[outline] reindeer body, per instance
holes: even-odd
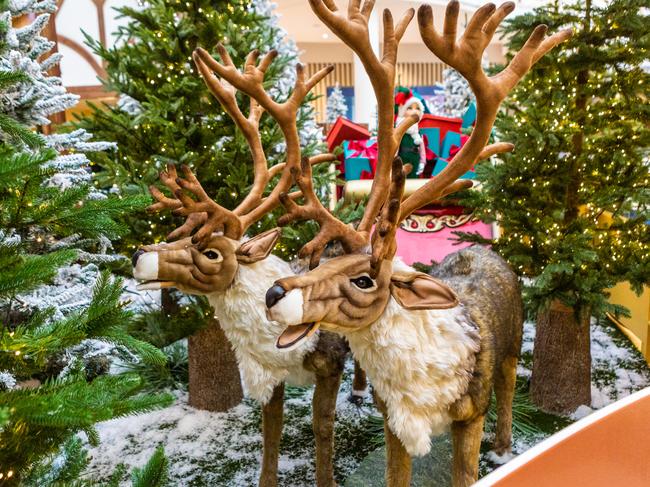
[[[277,485],[278,456],[282,430],[284,384],[301,385],[315,384],[313,422],[316,443],[317,463],[316,474],[318,487],[330,487],[334,485],[333,452],[335,405],[345,358],[349,349],[344,339],[326,331],[303,337],[300,344],[288,350],[279,350],[276,346],[277,335],[283,331],[283,326],[267,318],[265,312],[265,291],[278,278],[288,275],[295,275],[288,263],[270,254],[279,234],[278,228],[252,238],[236,240],[215,234],[206,243],[206,249],[200,252],[189,238],[174,242],[142,247],[133,257],[134,277],[142,281],[140,289],[157,289],[164,285],[170,285],[190,294],[202,294],[207,297],[223,330],[234,349],[243,382],[250,396],[261,403],[264,446],[260,486],[273,487]]]
[[[346,334],[353,354],[367,374],[375,392],[386,405],[388,424],[410,455],[420,456],[430,452],[430,436],[440,434],[446,430],[451,422],[450,406],[467,392],[480,344],[477,329],[462,306],[448,310],[417,310],[405,315],[397,302],[391,297],[382,316],[373,324],[358,331]]]
[[[398,225],[416,210],[431,204],[439,204],[444,197],[472,186],[472,182],[461,177],[479,161],[515,148],[509,143],[488,144],[501,103],[536,61],[572,34],[568,30],[546,37],[547,26],[537,26],[517,54],[501,72],[488,76],[481,66],[482,56],[504,18],[516,8],[514,2],[506,2],[498,7],[490,3],[478,8],[458,37],[459,1],[448,2],[441,32],[434,27],[432,6],[423,4],[418,10],[418,24],[423,43],[436,57],[458,71],[466,79],[476,97],[477,117],[471,136],[443,170],[408,196],[404,194],[406,168],[395,154],[403,135],[419,117],[404,119],[395,127],[393,100],[398,46],[415,12],[409,8],[396,24],[389,9],[383,10],[384,38],[381,58],[375,54],[368,25],[375,1],[349,0],[346,12],[329,0],[309,0],[315,15],[362,60],[377,99],[377,161],[368,201],[356,229],[345,225],[321,205],[313,189],[311,167],[306,160],[291,173],[304,198],[302,206],[286,196],[280,199],[287,212],[279,220],[280,226],[299,220],[313,220],[320,226],[317,235],[300,250],[301,257],[309,257],[311,272],[277,280],[267,292],[268,317],[287,326],[278,338],[277,347],[297,346],[301,336],[320,328],[345,334],[356,357],[375,385],[377,403],[385,418],[387,458],[386,480],[389,487],[410,485],[410,454],[423,454],[429,450],[429,437],[451,424],[453,444],[453,485],[465,487],[476,481],[484,418],[493,388],[497,397],[496,453],[503,453],[510,448],[511,408],[523,315],[517,280],[504,262],[485,249],[467,249],[445,260],[435,272],[437,279],[395,262]],[[325,246],[332,241],[339,241],[347,254],[319,264]]]
[[[456,291],[461,304],[455,308],[438,310],[412,310],[407,313],[391,296],[384,312],[376,322],[360,330],[346,333],[353,354],[367,373],[377,394],[386,406],[389,427],[400,440],[410,455],[425,455],[430,449],[430,437],[446,431],[453,421],[466,421],[485,413],[489,405],[493,381],[501,393],[502,386],[501,371],[495,373],[495,368],[507,363],[513,375],[521,343],[523,310],[517,278],[504,261],[491,251],[481,247],[472,247],[447,257],[432,274]],[[414,271],[399,260],[393,262],[393,271]],[[510,445],[502,445],[502,450]]]
[[[277,337],[285,327],[266,318],[264,297],[267,289],[280,277],[293,274],[289,265],[278,257],[271,255],[264,260],[248,265],[240,265],[233,281],[229,288],[222,292],[211,294],[208,298],[223,329],[235,351],[243,381],[251,397],[265,404],[270,400],[274,388],[283,382],[293,385],[309,385],[315,382],[314,372],[306,369],[303,364],[306,355],[315,350],[319,337],[318,333],[308,338],[297,347],[291,350],[280,350],[276,348]]]

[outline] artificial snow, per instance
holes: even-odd
[[[188,398],[185,392],[175,392],[176,398],[175,404],[167,408],[142,415],[117,419],[98,424],[97,429],[101,439],[100,446],[90,449],[91,463],[84,476],[96,480],[109,478],[117,464],[124,463],[129,469],[143,465],[160,444],[164,445],[166,455],[170,462],[170,485],[209,485],[235,487],[257,485],[262,454],[262,440],[260,428],[261,415],[259,405],[251,399],[246,399],[239,405],[225,413],[215,413],[195,409],[187,405]],[[285,392],[285,417],[282,449],[279,461],[279,485],[306,486],[314,485],[313,440],[311,429],[311,404],[313,389],[291,388]],[[347,379],[342,386],[337,403],[337,442],[341,448],[355,450],[346,443],[362,434],[364,418],[375,411],[370,402],[359,408],[348,402],[353,365],[350,360],[345,373]],[[347,454],[336,459],[336,473],[344,478],[355,470],[362,458]],[[131,485],[126,476],[121,485]]]
[[[0,391],[5,390],[10,390],[16,387],[17,382],[15,378],[9,371],[4,370],[0,372]]]
[[[572,419],[576,421],[581,419],[587,416],[593,412],[594,410],[590,407],[586,405],[581,405],[572,413],[571,418]]]
[[[164,445],[170,464],[171,485],[225,485],[234,487],[256,485],[262,453],[259,406],[249,399],[227,413],[211,413],[188,407],[186,393],[176,392],[176,403],[171,407],[143,415],[104,422],[97,426],[102,441],[97,448],[91,449],[92,461],[86,477],[96,479],[107,479],[117,464],[124,463],[129,467],[142,466],[160,443]],[[650,385],[650,371],[632,345],[611,325],[593,322],[591,329],[594,384],[591,405],[578,408],[571,419],[576,420],[605,405]],[[292,388],[286,394],[284,431],[279,470],[280,485],[314,486],[313,439],[311,431],[311,401],[313,390]],[[372,448],[360,452],[368,443],[367,418],[378,414],[368,396],[360,409],[349,402],[353,364],[349,359],[344,376],[344,380],[337,402],[336,460],[335,469],[340,484],[355,471]],[[487,450],[481,457],[481,473],[485,474],[548,437],[552,433],[518,434],[513,434],[513,454],[499,456]],[[522,354],[531,356],[535,336],[534,323],[525,323]],[[523,360],[519,367],[519,377],[529,378],[530,372],[522,363],[529,360]],[[126,476],[123,485],[129,485]]]

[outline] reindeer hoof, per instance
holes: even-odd
[[[351,394],[348,397],[348,401],[353,404],[359,407],[363,405],[366,394],[366,392],[364,391],[359,391],[353,390]]]
[[[494,450],[488,451],[487,457],[489,461],[496,465],[502,465],[508,462],[513,459],[516,455],[511,452],[509,448],[504,450],[500,453]]]

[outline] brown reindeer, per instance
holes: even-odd
[[[406,486],[410,483],[410,455],[422,455],[430,450],[430,437],[451,426],[454,449],[452,477],[455,486],[468,486],[477,479],[480,441],[491,392],[494,388],[498,402],[498,421],[495,448],[499,454],[509,450],[511,441],[511,406],[522,325],[521,299],[516,277],[503,261],[486,249],[472,248],[448,258],[437,271],[438,279],[415,271],[394,257],[396,249],[395,233],[399,223],[414,211],[460,189],[471,187],[471,182],[457,179],[479,160],[513,148],[509,143],[486,146],[501,102],[538,59],[571,34],[565,31],[546,38],[546,26],[538,26],[506,69],[488,78],[481,66],[482,55],[503,18],[515,8],[511,1],[497,8],[491,3],[476,10],[459,41],[455,37],[459,5],[456,1],[448,3],[442,34],[434,30],[431,6],[422,6],[417,14],[423,43],[440,59],[460,72],[467,80],[477,99],[477,122],[470,138],[444,171],[407,198],[403,198],[404,176],[401,160],[394,159],[398,138],[392,128],[392,109],[386,102],[379,105],[378,168],[364,216],[356,230],[342,224],[317,202],[310,186],[310,165],[291,170],[305,197],[304,207],[282,195],[287,214],[282,223],[308,218],[320,223],[320,234],[301,251],[311,259],[313,270],[303,275],[279,279],[267,292],[268,318],[288,325],[277,341],[278,348],[296,347],[318,327],[345,335],[356,358],[367,373],[385,417],[387,457],[387,485]],[[347,17],[338,12],[332,0],[309,0],[317,16],[361,57],[377,91],[389,89],[396,45],[413,13],[409,12],[394,29],[390,12],[384,11],[384,55],[380,62],[369,47],[367,23],[374,1],[349,1]],[[316,268],[325,244],[338,239],[349,254],[329,260]],[[379,216],[370,239],[370,227]]]
[[[263,88],[264,74],[276,55],[275,50],[269,53],[258,63],[256,50],[248,56],[243,72],[236,69],[223,45],[217,47],[223,63],[219,65],[205,50],[199,49],[193,54],[196,65],[210,90],[233,119],[247,140],[253,158],[254,179],[250,194],[233,210],[225,209],[209,197],[189,168],[183,166],[183,178],[172,165],[159,178],[174,195],[169,198],[153,186],[150,190],[157,201],[150,211],[169,210],[188,218],[184,224],[169,235],[173,242],[143,247],[133,255],[134,276],[144,282],[139,289],[177,288],[186,293],[207,296],[224,331],[235,351],[243,382],[251,396],[262,404],[263,456],[259,486],[277,486],[279,448],[282,430],[284,383],[299,385],[316,383],[313,404],[313,423],[316,447],[316,477],[318,487],[335,486],[333,470],[333,445],[335,406],[344,360],[348,348],[343,338],[327,332],[314,334],[289,353],[275,348],[275,339],[284,327],[266,319],[264,296],[267,288],[277,279],[292,273],[290,265],[270,254],[280,234],[280,229],[273,229],[249,239],[243,238],[247,228],[279,206],[279,197],[293,186],[290,170],[299,164],[301,153],[296,122],[299,108],[310,89],[332,69],[327,67],[306,80],[301,64],[297,66],[297,80],[291,96],[283,104],[272,100]],[[286,139],[286,162],[268,168],[259,133],[259,122],[264,110],[276,120]],[[236,89],[250,96],[250,113],[247,118],[237,106]],[[309,165],[336,159],[330,153],[304,160]],[[268,197],[263,198],[263,190],[275,175],[280,178]],[[219,79],[211,72],[213,66],[219,66]],[[297,192],[288,198],[300,196]]]

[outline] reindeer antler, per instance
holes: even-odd
[[[277,51],[273,50],[266,54],[258,64],[259,51],[253,50],[246,58],[244,69],[240,72],[235,66],[223,44],[218,44],[217,49],[222,61],[218,62],[204,49],[198,48],[194,55],[196,61],[202,63],[202,73],[211,74],[210,80],[216,79],[209,71],[213,71],[232,86],[250,96],[275,119],[284,135],[287,149],[286,162],[280,179],[268,197],[262,200],[260,191],[258,197],[259,204],[247,213],[241,215],[242,226],[244,230],[276,207],[280,200],[280,194],[286,192],[292,185],[290,169],[298,166],[301,156],[299,135],[297,127],[298,110],[310,90],[321,80],[334,69],[332,65],[324,68],[306,80],[303,66],[299,62],[296,66],[296,79],[293,91],[285,102],[279,103],[273,100],[264,89],[263,84],[264,76],[268,68],[277,55]],[[195,234],[196,240],[202,240],[211,234],[217,227],[212,227],[208,222]],[[267,182],[270,175],[266,172]]]
[[[168,168],[168,173],[161,173],[161,181],[170,189],[177,199],[168,198],[155,188],[150,190],[157,201],[149,210],[156,211],[165,208],[173,210],[175,214],[188,216],[186,223],[170,234],[170,238],[190,234],[198,225],[202,226],[193,237],[193,242],[201,244],[215,231],[221,230],[230,238],[239,239],[249,226],[279,205],[280,195],[288,190],[292,183],[290,169],[297,166],[300,159],[300,142],[296,123],[299,108],[312,87],[332,70],[332,66],[322,69],[306,81],[302,65],[296,65],[297,74],[294,89],[287,101],[283,103],[276,103],[263,88],[264,74],[277,55],[277,51],[269,51],[258,65],[259,52],[255,50],[248,54],[243,72],[238,71],[224,46],[220,44],[216,47],[224,64],[217,62],[205,50],[198,48],[193,55],[195,63],[207,86],[234,121],[246,138],[252,154],[254,167],[254,180],[250,193],[232,212],[211,200],[188,166],[182,168],[185,178],[178,178],[174,168]],[[287,158],[285,163],[276,166],[270,170],[262,147],[259,131],[259,121],[265,109],[276,120],[284,135],[287,147]],[[236,99],[236,89],[246,93],[250,98],[250,112],[248,118],[241,112]],[[282,172],[279,182],[267,198],[262,198],[264,189],[272,177]],[[315,159],[315,163],[334,159],[333,155],[325,154]],[[187,190],[198,199],[192,198],[182,190]],[[213,71],[219,75],[221,79],[214,75]]]
[[[240,204],[233,211],[237,214],[244,214],[258,205],[270,177],[267,160],[264,153],[259,132],[259,123],[264,110],[254,98],[250,98],[249,116],[245,117],[237,104],[235,88],[225,80],[219,80],[195,52],[193,56],[196,65],[207,87],[234,121],[246,139],[250,148],[253,161],[254,181],[250,192]]]
[[[369,36],[368,23],[375,4],[375,0],[365,0],[361,6],[361,0],[348,0],[347,16],[341,15],[333,0],[309,0],[310,6],[321,21],[357,54],[370,78],[378,105],[378,159],[369,199],[361,221],[356,231],[368,233],[372,227],[389,190],[391,163],[396,153],[402,138],[407,129],[418,121],[415,116],[406,118],[396,129],[394,125],[394,102],[395,74],[397,59],[398,46],[415,12],[412,8],[407,10],[395,26],[391,12],[387,8],[383,12],[383,25],[384,29],[383,54],[380,60],[372,50]]]
[[[356,230],[336,219],[320,202],[307,182],[311,175],[309,168],[304,164],[301,172],[295,167],[291,172],[305,197],[305,205],[301,207],[288,196],[283,197],[282,202],[288,211],[288,215],[280,221],[285,224],[300,219],[314,219],[321,227],[316,237],[301,249],[300,256],[310,258],[310,267],[316,266],[326,244],[333,240],[340,240],[347,252],[356,252],[369,245],[371,228],[385,200],[390,184],[391,162],[407,129],[418,121],[416,116],[407,117],[395,128],[393,100],[398,45],[414,15],[414,9],[408,9],[396,26],[390,11],[384,10],[384,30],[383,56],[380,60],[371,49],[368,22],[374,6],[374,0],[366,0],[361,7],[361,0],[349,0],[346,17],[341,14],[332,0],[308,0],[313,11],[333,32],[359,56],[370,78],[378,105],[378,159],[370,196],[362,218]]]
[[[318,264],[323,251],[326,244],[333,240],[339,240],[343,246],[346,252],[354,252],[366,246],[368,242],[364,235],[359,233],[339,220],[323,206],[314,191],[312,177],[312,171],[310,161],[306,158],[302,158],[301,168],[292,168],[291,173],[304,199],[304,205],[299,205],[286,193],[281,193],[280,200],[288,212],[279,218],[278,223],[282,226],[298,220],[314,220],[319,224],[320,228],[316,236],[299,251],[299,257],[310,257],[310,269],[315,268]]]
[[[380,261],[392,258],[395,254],[397,249],[396,232],[400,224],[408,215],[403,216],[402,207],[402,201],[406,176],[410,171],[409,164],[403,165],[401,159],[398,157],[394,159],[391,174],[391,185],[386,204],[382,208],[373,233],[371,242],[372,254],[371,265],[374,272],[378,272]],[[429,199],[426,204],[436,203],[446,196],[462,190],[471,188],[473,184],[472,180],[461,179],[450,184],[435,198]],[[482,151],[477,161],[484,160],[498,153],[507,152],[514,149],[514,145],[509,143],[497,143],[488,146]]]
[[[167,237],[170,240],[187,237],[198,227],[206,222],[208,214],[203,212],[201,213],[192,213],[188,215],[184,224],[169,233]],[[174,211],[182,207],[183,203],[178,199],[170,198],[165,195],[156,187],[152,185],[148,187],[151,194],[157,202],[151,205],[147,209],[148,212],[158,212],[166,209]],[[178,177],[175,166],[168,163],[167,170],[160,173],[159,178],[162,183],[175,195],[176,191],[181,190],[180,186],[175,182]]]
[[[394,255],[396,250],[396,230],[399,225],[400,207],[403,195],[406,176],[401,159],[398,157],[393,160],[391,175],[391,183],[388,197],[386,202],[383,207],[373,233],[371,242],[372,250],[372,254],[371,265],[373,270],[377,271],[381,260]]]
[[[501,103],[518,82],[545,53],[570,36],[571,31],[563,31],[545,39],[546,26],[537,26],[523,47],[504,70],[495,76],[488,77],[483,70],[481,64],[482,55],[502,20],[515,8],[512,2],[505,3],[497,9],[493,4],[484,5],[475,12],[460,40],[456,42],[456,29],[459,7],[458,1],[451,1],[447,7],[442,35],[437,32],[433,26],[432,10],[430,6],[422,6],[417,13],[421,35],[426,45],[439,58],[462,74],[468,81],[477,101],[477,122],[469,140],[441,173],[402,202],[399,186],[404,184],[395,172],[401,173],[401,161],[395,160],[393,171],[393,183],[388,203],[383,210],[372,237],[373,267],[376,272],[379,261],[393,257],[396,249],[395,232],[399,223],[417,209],[455,192],[472,186],[472,181],[457,180],[474,164],[495,154],[513,150],[514,146],[508,143],[499,143],[486,146]]]
[[[477,99],[477,121],[470,138],[449,164],[439,175],[406,199],[401,206],[401,219],[405,218],[417,209],[440,197],[445,193],[449,194],[448,188],[480,158],[490,135],[500,104],[519,81],[542,56],[571,35],[571,30],[564,30],[545,39],[547,27],[543,25],[537,26],[525,44],[505,69],[496,75],[488,77],[482,68],[481,61],[484,51],[502,20],[514,9],[514,3],[506,2],[497,9],[494,4],[486,4],[475,12],[460,39],[456,41],[456,28],[460,2],[453,0],[447,6],[442,34],[438,33],[433,25],[432,6],[421,6],[418,12],[418,21],[421,35],[425,44],[436,56],[459,72],[468,82]],[[498,145],[491,148],[492,154],[509,150],[505,145]]]

